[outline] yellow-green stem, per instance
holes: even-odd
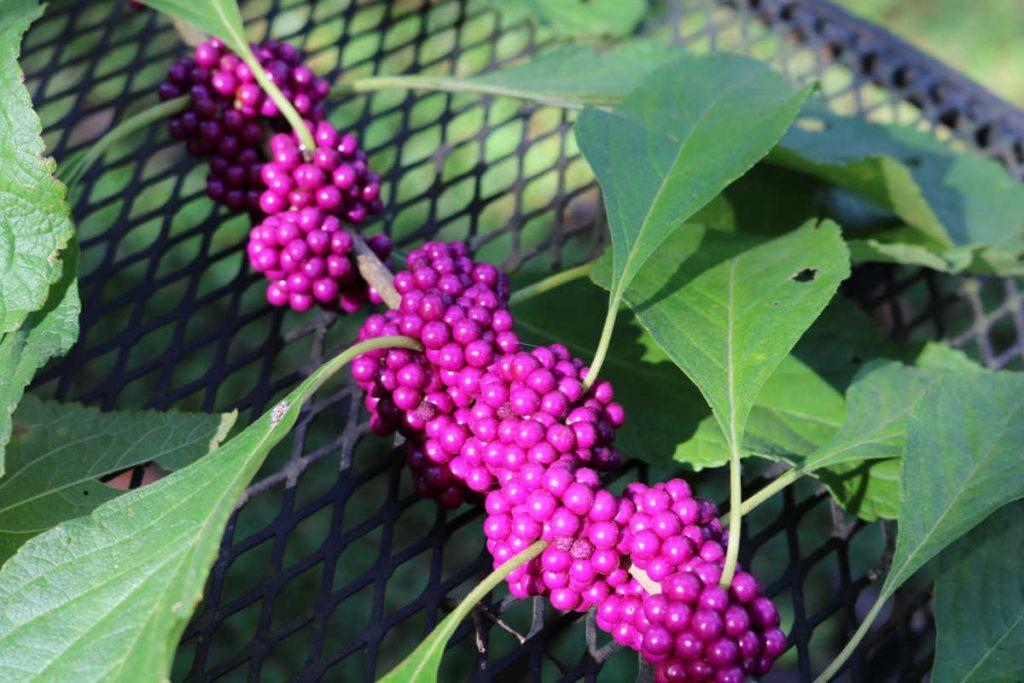
[[[373,338],[355,344],[328,362],[341,366],[345,365],[356,357],[370,351],[386,348],[402,348],[417,351],[421,351],[423,347],[420,341],[411,337],[396,335]]]
[[[741,515],[747,514],[776,493],[781,491],[808,472],[798,467],[785,471],[758,491],[742,502],[740,507]]]
[[[584,388],[589,389],[596,381],[608,351],[617,315],[621,302],[621,293],[613,292],[610,297],[608,309],[598,345],[584,382]]]
[[[58,176],[69,188],[77,183],[93,164],[98,160],[116,143],[164,118],[180,112],[186,109],[190,100],[189,96],[185,95],[157,104],[127,118],[88,146],[80,155],[69,159],[59,168]]]
[[[730,488],[729,535],[725,561],[720,583],[723,588],[728,588],[731,584],[735,571],[738,558],[742,517],[742,480],[741,449],[737,435],[734,433],[730,441]]]
[[[389,89],[425,90],[442,92],[502,96],[524,100],[544,105],[555,106],[568,109],[581,109],[584,105],[599,106],[613,105],[619,98],[612,96],[597,96],[582,93],[559,96],[519,89],[483,82],[453,77],[414,75],[385,75],[360,78],[336,85],[329,94],[333,97],[356,93],[363,93]]]
[[[250,68],[256,81],[272,100],[297,135],[307,154],[311,154],[316,145],[312,134],[305,124],[304,120],[291,103],[269,77],[251,50],[246,49],[240,56]]]
[[[867,633],[870,627],[888,598],[888,594],[883,590],[851,639],[839,654],[819,676],[815,679],[813,683],[828,683],[838,672],[856,649]]]
[[[588,263],[568,269],[553,274],[539,281],[535,282],[512,293],[509,301],[510,305],[518,304],[540,295],[574,280],[587,276],[591,269],[592,263]]]

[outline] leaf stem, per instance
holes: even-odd
[[[612,96],[587,96],[581,93],[575,98],[551,95],[523,90],[472,80],[440,76],[413,75],[383,75],[360,78],[335,85],[330,92],[331,97],[390,89],[426,90],[441,92],[478,94],[510,97],[545,105],[577,110],[588,104],[597,106],[602,105],[613,105],[619,98]]]
[[[307,154],[311,154],[316,147],[313,136],[302,117],[265,71],[252,51],[247,47],[239,56],[250,68],[256,81],[276,105],[279,111],[288,122],[304,147]]]
[[[862,622],[853,636],[839,654],[819,676],[815,679],[813,683],[828,683],[839,671],[861,642],[887,600],[888,595],[883,589],[870,610],[865,616]]]
[[[98,160],[116,143],[164,118],[187,109],[190,99],[188,95],[183,95],[148,108],[125,119],[92,144],[79,155],[68,158],[62,166],[58,174],[60,178],[69,188],[78,182],[93,164]]]
[[[729,588],[735,572],[738,557],[743,510],[742,512],[742,480],[741,449],[738,438],[733,437],[730,441],[730,505],[728,529],[729,533],[725,562],[720,583],[721,588]]]
[[[587,276],[591,269],[592,263],[587,263],[558,272],[513,292],[509,300],[509,305],[515,305],[526,301],[574,280]]]
[[[388,348],[403,348],[418,351],[423,349],[421,342],[415,338],[397,335],[369,339],[353,345],[325,364],[332,366],[332,372],[347,364],[357,356],[373,350]]]
[[[583,384],[585,390],[590,388],[596,381],[607,354],[621,301],[622,293],[614,290],[610,297],[608,309],[597,348]]]
[[[784,472],[748,498],[742,501],[740,508],[741,515],[747,514],[776,493],[784,489],[802,476],[810,472],[798,467],[794,467]]]

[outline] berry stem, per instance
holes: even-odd
[[[583,384],[585,389],[589,389],[596,381],[607,354],[621,301],[621,293],[615,291],[611,296],[599,343]]]
[[[839,671],[856,649],[865,636],[884,605],[888,597],[888,593],[883,589],[870,610],[865,616],[862,622],[853,636],[839,654],[819,676],[815,679],[813,683],[828,683]]]
[[[742,479],[741,450],[738,437],[734,434],[730,441],[730,488],[729,535],[725,562],[720,583],[720,587],[727,588],[731,585],[737,564],[742,520]]]
[[[745,515],[779,491],[781,491],[805,474],[810,472],[799,467],[795,467],[786,471],[781,474],[758,491],[742,502],[740,506],[741,515]]]
[[[302,117],[265,71],[253,52],[248,47],[238,55],[249,67],[256,81],[276,105],[279,111],[288,122],[303,145],[305,154],[311,154],[316,147],[313,136]]]
[[[509,306],[518,304],[557,288],[569,282],[587,276],[591,269],[592,263],[586,263],[581,265],[558,272],[513,292],[509,300]]]
[[[349,231],[353,241],[357,267],[362,277],[380,296],[388,307],[392,309],[397,309],[401,302],[401,296],[393,284],[393,275],[388,268],[370,248],[358,233],[354,231]]]
[[[619,98],[612,96],[586,96],[581,94],[565,97],[507,87],[479,81],[448,77],[439,77],[419,75],[383,75],[356,79],[336,85],[330,92],[330,96],[335,97],[356,93],[363,93],[389,89],[425,90],[442,92],[478,94],[510,97],[540,104],[570,109],[582,109],[584,105],[601,106],[614,105]]]
[[[76,185],[93,164],[102,157],[114,144],[162,119],[185,110],[189,106],[190,97],[185,95],[155,105],[129,117],[110,130],[80,153],[70,156],[60,168],[59,177],[69,188]]]

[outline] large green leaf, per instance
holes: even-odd
[[[249,44],[245,37],[243,20],[236,0],[141,0],[148,6],[182,20],[200,30],[223,40],[229,49],[239,55],[247,54],[250,50]]]
[[[847,420],[843,427],[843,436],[837,435],[833,441],[821,444],[821,450],[808,456],[802,464],[825,485],[833,497],[849,512],[871,522],[879,518],[896,519],[899,515],[901,458],[905,443],[909,413],[899,401],[899,397],[915,407],[922,399],[931,383],[946,373],[984,372],[983,368],[972,362],[960,351],[939,343],[929,342],[920,349],[909,348],[899,349],[892,346],[881,354],[905,361],[913,360],[915,368],[890,362],[866,368],[847,391]],[[834,447],[841,454],[846,446],[864,456],[862,460],[847,458],[834,462],[813,462],[816,457],[829,455]],[[900,386],[892,380],[906,376],[907,386]],[[859,327],[863,324],[848,318],[850,325]],[[868,435],[866,443],[862,444],[858,434]]]
[[[611,301],[617,305],[629,284],[662,243],[676,228],[769,152],[793,120],[810,89],[796,91],[764,63],[719,52],[706,56],[685,58],[652,73],[612,111],[585,108],[574,128],[577,142],[601,184],[608,218],[613,254]]]
[[[59,280],[63,271],[59,254],[74,233],[65,197],[66,188],[53,177],[56,162],[45,157],[39,118],[35,113],[18,62],[21,38],[31,22],[42,14],[42,6],[34,0],[6,0],[3,5],[3,20],[0,24],[0,171],[0,334],[8,334],[17,330],[31,312],[39,310],[46,304],[50,286]]]
[[[66,189],[53,176],[55,163],[44,156],[40,122],[34,111],[17,62],[21,38],[31,22],[42,14],[42,6],[33,0],[5,0],[2,11],[3,19],[0,29],[0,147],[0,477],[4,472],[4,447],[10,437],[10,418],[35,371],[50,359],[67,351],[78,335],[79,303],[76,276],[77,245],[68,245],[74,233],[66,200]]]
[[[947,262],[950,271],[967,267],[977,260],[982,264],[1003,263],[1008,257],[1000,253],[1024,254],[1024,189],[1001,166],[974,153],[956,152],[929,133],[903,126],[875,124],[864,119],[834,115],[822,104],[810,103],[770,157],[774,163],[812,174],[849,189],[889,209],[916,231],[916,238],[909,230],[884,240],[890,245],[888,255],[895,260],[912,253],[909,244],[929,250]]]
[[[646,13],[648,4],[646,0],[485,0],[497,9],[516,18],[528,19],[557,33],[568,36],[591,37],[622,37],[631,35]]]
[[[1001,506],[1024,495],[1024,462],[1020,451],[1024,438],[1024,375],[1010,372],[964,371],[945,375],[935,382],[924,399],[918,403],[910,418],[901,476],[901,498],[899,533],[890,571],[883,589],[883,595],[889,595],[923,565]]]
[[[239,496],[270,450],[295,424],[304,401],[360,349],[354,347],[319,368],[271,410],[211,454],[158,482],[107,501],[88,516],[65,522],[25,543],[0,572],[0,680],[121,681],[166,681],[177,642],[201,594],[208,573],[216,557],[221,535]],[[393,337],[376,343],[395,343]]]
[[[45,401],[28,394],[14,415],[14,435],[8,450],[9,473],[0,482],[0,564],[27,540],[65,520],[83,515],[121,493],[97,481],[99,477],[150,461],[156,461],[168,469],[178,469],[204,455],[218,446],[234,423],[235,413],[220,415],[146,411],[134,412],[120,411],[104,413],[95,408]]]
[[[931,679],[936,683],[1017,683],[1024,679],[1024,575],[1019,564],[1024,551],[1024,503],[1016,502],[1003,507],[947,549],[941,556],[940,572],[935,584],[936,653]]]
[[[48,361],[67,352],[76,340],[79,332],[78,320],[81,308],[77,280],[77,264],[78,248],[77,241],[73,236],[62,255],[62,277],[49,290],[46,302],[42,309],[30,313],[17,331],[4,335],[0,343],[0,476],[4,471],[4,449],[11,435],[11,416],[36,371]]]
[[[436,683],[442,657],[447,643],[462,621],[479,602],[514,570],[538,556],[547,546],[546,542],[538,541],[498,567],[470,592],[448,616],[440,622],[424,641],[405,659],[390,672],[379,680],[379,683]]]
[[[700,250],[681,265],[676,264],[671,247],[659,250],[626,292],[625,299],[644,326],[700,390],[730,444],[738,444],[752,406],[768,379],[825,307],[849,272],[848,254],[835,223],[809,224],[789,234],[750,248],[736,236],[708,231]]]
[[[802,464],[805,469],[811,470],[843,463],[901,457],[905,443],[909,415],[923,398],[936,375],[925,370],[905,366],[898,362],[884,362],[866,367],[862,375],[856,378],[846,394],[846,419],[838,433],[823,446],[809,455]]]

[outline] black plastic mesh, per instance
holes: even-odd
[[[487,570],[478,510],[445,513],[416,497],[392,443],[369,437],[354,387],[348,384],[308,406],[291,441],[273,452],[228,527],[203,603],[184,638],[174,668],[175,680],[372,680],[397,663]],[[82,337],[71,353],[40,377],[38,389],[53,396],[115,408],[155,407],[215,411],[239,408],[246,420],[261,412],[309,370],[353,341],[356,322],[320,313],[298,316],[266,306],[261,285],[243,264],[248,218],[230,216],[203,196],[205,168],[186,157],[160,124],[124,143],[88,174],[72,201],[81,244]],[[401,248],[428,236],[469,240],[478,256],[518,272],[545,272],[580,262],[600,251],[604,234],[598,191],[568,132],[572,118],[563,111],[492,98],[384,92],[332,103],[332,121],[359,134],[384,180],[386,211],[370,229],[385,228]],[[820,80],[832,107],[882,120],[921,124],[1000,159],[1018,177],[1024,175],[1024,114],[889,35],[821,2],[679,0],[667,3],[643,31],[668,35],[698,51],[728,50],[770,59],[795,81]],[[313,69],[330,77],[407,72],[470,74],[528,56],[551,37],[473,2],[414,0],[257,0],[243,6],[252,39],[273,35],[303,48]],[[53,153],[59,160],[102,134],[114,122],[150,103],[169,63],[185,50],[166,18],[118,0],[85,3],[55,0],[27,36],[22,62]],[[792,646],[768,680],[806,679],[833,657],[873,598],[876,567],[884,567],[885,527],[847,522],[813,483],[804,482],[757,512],[747,526],[742,561],[751,564],[781,605]],[[556,615],[539,602],[495,598],[461,627],[445,660],[442,679],[630,680],[638,669],[636,654],[609,647],[587,618]],[[923,271],[860,269],[851,288],[898,339],[947,338],[994,367],[1020,366],[1024,345],[1020,287],[1011,280],[947,278]],[[921,679],[931,663],[928,594],[919,586],[900,591],[888,622],[854,658],[850,669],[857,680]],[[663,477],[634,461],[613,478]],[[699,475],[702,493],[722,491],[720,474]]]

